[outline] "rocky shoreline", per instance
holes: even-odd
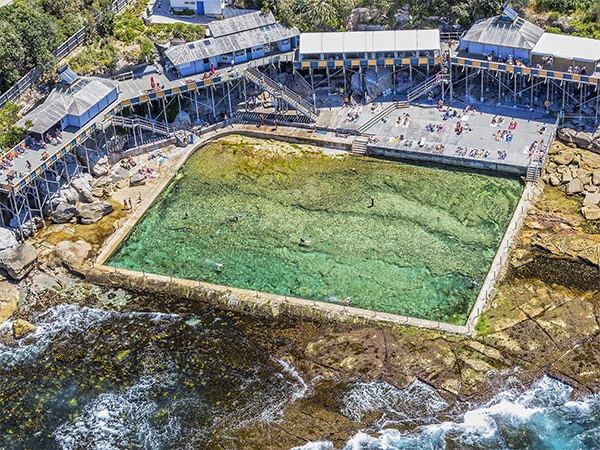
[[[588,150],[566,146],[558,142],[553,145],[540,185],[540,193],[511,252],[510,268],[504,280],[497,284],[495,298],[488,303],[477,327],[477,337],[466,337],[395,325],[354,323],[326,320],[304,320],[284,314],[275,319],[235,313],[237,326],[276,358],[292,365],[303,379],[311,383],[311,394],[288,406],[282,421],[274,426],[278,432],[266,435],[250,428],[239,431],[239,441],[261,443],[263,449],[290,447],[304,440],[330,439],[338,446],[355,431],[366,428],[379,417],[376,411],[362,423],[351,422],[336,409],[338,390],[354,380],[387,382],[402,388],[417,378],[431,385],[449,401],[486,399],[508,378],[516,377],[525,387],[546,373],[573,386],[578,397],[600,389],[600,342],[598,273],[600,238],[595,211],[600,209],[600,156]],[[86,283],[69,274],[67,268],[75,262],[88,261],[122,218],[136,213],[121,206],[140,196],[147,202],[151,192],[171,178],[170,165],[176,163],[178,149],[167,149],[158,177],[136,186],[123,186],[112,194],[110,201],[113,211],[92,225],[75,224],[74,218],[38,235],[29,245],[36,250],[37,259],[18,281],[0,280],[3,299],[0,318],[13,318],[12,334],[0,337],[6,344],[34,330],[28,324],[36,312],[68,300],[90,307],[183,313],[223,314],[207,306],[176,297],[139,298],[129,303],[114,303],[84,287]],[[138,158],[137,164],[159,164],[145,155]]]

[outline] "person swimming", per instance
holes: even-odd
[[[310,245],[311,243],[312,242],[303,238],[300,239],[300,244],[298,245],[305,247]]]

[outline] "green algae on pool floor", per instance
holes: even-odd
[[[300,151],[284,144],[265,151],[258,142],[236,137],[201,149],[185,164],[184,173],[159,199],[109,261],[109,265],[135,270],[296,297],[332,302],[351,297],[353,307],[463,324],[478,293],[472,286],[471,278],[482,284],[522,191],[519,180],[349,156],[329,156],[316,152]]]

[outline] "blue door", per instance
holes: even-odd
[[[204,2],[202,1],[197,1],[197,14],[202,15],[206,14],[205,13],[204,6]]]

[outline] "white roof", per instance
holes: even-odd
[[[600,60],[600,40],[568,35],[556,34],[545,32],[532,50],[531,54],[544,55],[552,55],[556,57],[581,61],[588,61],[595,62]]]
[[[439,29],[429,30],[411,30],[377,31],[346,32],[342,33],[331,32],[317,33],[301,33],[299,54],[340,53],[348,53],[400,51],[439,50],[440,46]]]

